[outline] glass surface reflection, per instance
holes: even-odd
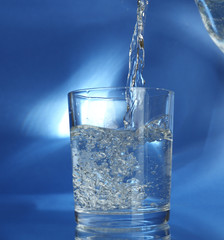
[[[79,224],[76,226],[75,233],[75,240],[96,239],[115,239],[119,240],[140,239],[148,239],[167,240],[171,240],[170,227],[168,223],[163,223],[165,224],[156,225],[152,225],[144,228],[138,229],[130,230],[130,228],[124,229],[114,229],[114,228],[110,230],[107,228],[106,230],[102,228],[101,229],[97,228],[98,229],[91,228],[91,229]]]

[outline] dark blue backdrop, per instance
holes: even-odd
[[[0,240],[74,239],[74,224],[71,167],[68,131],[67,104],[67,92],[80,88],[105,86],[125,86],[128,69],[128,52],[136,17],[136,1],[124,0],[84,0],[0,0],[0,101],[1,106],[0,135]],[[190,240],[224,240],[223,226],[224,222],[224,159],[224,129],[223,125],[224,111],[224,56],[213,43],[203,26],[198,12],[193,0],[151,0],[148,12],[145,34],[146,64],[144,75],[148,86],[167,88],[175,91],[175,120],[172,195],[172,210],[170,223],[173,239]]]

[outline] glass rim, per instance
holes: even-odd
[[[88,96],[85,94],[92,91],[93,92],[100,91],[117,90],[137,89],[143,89],[150,90],[155,92],[160,91],[167,94],[168,95],[173,95],[175,94],[174,91],[163,88],[145,87],[98,87],[94,88],[87,88],[79,89],[72,91],[68,92],[68,96],[71,95],[78,95],[76,96],[80,98],[99,99],[109,99],[107,98],[113,99],[113,97]],[[82,95],[81,93],[86,93]],[[115,96],[114,98],[116,98]]]

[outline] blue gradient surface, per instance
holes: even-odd
[[[75,221],[73,211],[72,183],[70,149],[68,134],[67,92],[81,88],[92,87],[125,86],[128,69],[128,52],[136,17],[136,1],[124,0],[102,1],[82,0],[39,0],[0,0],[0,28],[1,32],[0,45],[0,152],[1,156],[0,167],[0,240],[75,239]],[[172,190],[170,226],[173,240],[224,240],[223,226],[224,222],[224,129],[223,125],[224,113],[224,56],[214,44],[204,28],[195,4],[193,0],[151,0],[148,11],[145,35],[146,63],[144,75],[148,87],[160,87],[175,90],[175,116]]]

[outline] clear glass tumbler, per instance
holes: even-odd
[[[76,222],[84,229],[98,229],[106,232],[117,229],[119,231],[140,231],[150,226],[160,225],[165,223],[169,220],[171,177],[173,130],[174,92],[162,89],[136,88],[103,88],[79,90],[68,93],[69,105],[71,148],[73,165],[73,178]],[[127,105],[129,105],[130,116],[130,122],[135,123],[128,126],[124,122],[124,118],[127,123]],[[133,103],[130,109],[130,102]],[[132,99],[128,99],[131,95]]]

